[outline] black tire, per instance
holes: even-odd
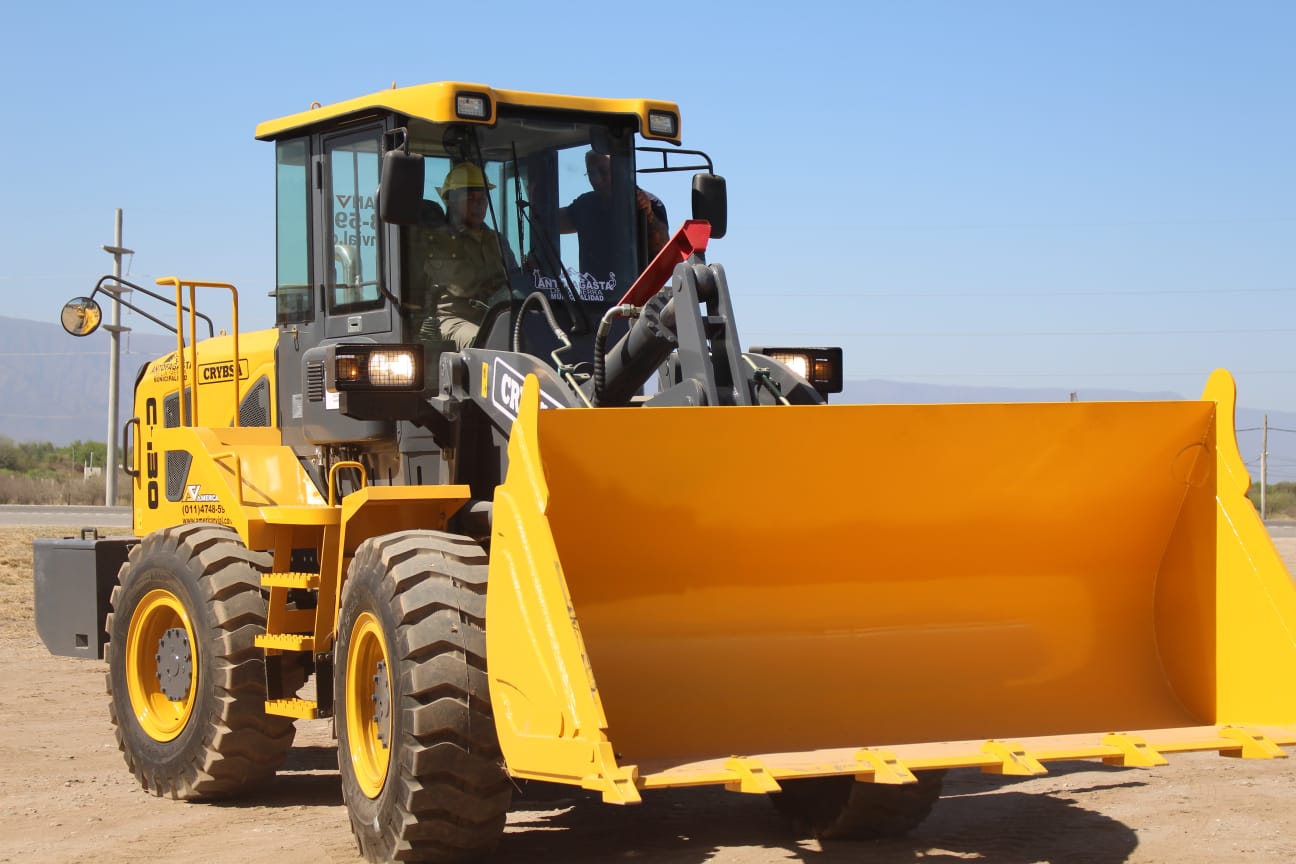
[[[270,566],[270,555],[248,551],[233,530],[209,524],[191,524],[155,531],[132,549],[111,596],[112,610],[107,617],[110,713],[119,748],[142,787],[160,796],[191,800],[227,798],[245,792],[272,777],[291,747],[294,731],[291,718],[265,715],[264,655],[253,639],[265,630],[266,606],[258,574]]]
[[[335,655],[335,714],[343,795],[359,849],[368,861],[468,862],[494,849],[502,835],[513,788],[503,765],[491,710],[485,660],[486,553],[470,538],[434,531],[406,531],[367,540],[356,550],[343,590]]]
[[[944,771],[924,771],[917,774],[918,783],[898,785],[857,782],[852,775],[781,781],[783,791],[770,796],[776,808],[788,819],[799,834],[825,840],[865,840],[900,836],[916,828],[928,815],[941,793]]]

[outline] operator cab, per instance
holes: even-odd
[[[261,125],[257,135],[277,142],[278,212],[277,324],[292,333],[296,344],[318,345],[341,340],[424,344],[426,367],[434,375],[438,353],[455,348],[437,313],[447,289],[429,269],[429,251],[439,236],[459,228],[448,202],[455,166],[468,166],[485,186],[484,233],[471,251],[506,276],[489,292],[474,292],[463,306],[471,305],[481,329],[471,346],[515,351],[514,322],[521,300],[538,291],[548,302],[550,315],[573,342],[576,356],[608,307],[620,300],[657,250],[649,241],[648,220],[636,204],[636,137],[679,145],[678,109],[670,103],[561,97],[444,83],[388,91]],[[539,304],[532,304],[521,331],[526,352],[547,359],[555,338]],[[668,165],[667,155],[704,155],[675,148],[650,148],[662,154],[660,171],[693,170],[697,164]],[[722,202],[712,220],[722,230]]]
[[[470,347],[520,353],[554,369],[565,367],[570,380],[589,377],[600,318],[624,296],[651,258],[646,219],[636,205],[637,173],[704,169],[717,194],[694,194],[694,213],[710,218],[713,238],[724,232],[723,180],[710,174],[705,154],[679,149],[679,108],[665,101],[555,96],[444,82],[389,90],[263,123],[256,136],[276,142],[277,219],[276,352],[279,412],[288,442],[305,454],[317,446],[393,440],[396,423],[422,411],[416,395],[439,394],[443,355]],[[454,280],[430,272],[431,251],[458,227],[449,194],[466,181],[486,200],[470,250],[479,266],[498,276],[487,291],[469,291],[457,307],[479,330],[470,342],[447,326],[443,303]],[[417,345],[423,366],[390,386],[382,406],[361,409],[359,394],[341,398],[340,363],[353,371],[355,352],[380,351]],[[653,168],[636,166],[636,139],[652,146]],[[573,220],[573,205],[586,218]]]

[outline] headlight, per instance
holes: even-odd
[[[843,385],[843,374],[842,349],[838,347],[816,347],[812,348],[790,347],[752,347],[751,353],[763,355],[781,363],[808,382],[821,394],[840,393]]]
[[[335,346],[334,351],[334,379],[337,390],[422,390],[423,366],[423,349],[421,345],[364,345],[360,346]]]

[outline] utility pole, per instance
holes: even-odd
[[[114,242],[112,246],[104,245],[100,247],[114,257],[113,274],[115,281],[111,287],[106,285],[102,288],[112,296],[111,324],[104,325],[110,336],[109,381],[107,445],[107,452],[104,469],[105,483],[105,506],[115,506],[117,494],[117,432],[119,417],[119,384],[120,334],[130,329],[120,325],[120,308],[122,257],[134,252],[122,246],[122,210],[118,207],[115,212],[115,227]]]
[[[1260,456],[1260,513],[1262,521],[1267,518],[1266,494],[1267,490],[1267,456],[1268,416],[1266,412],[1263,416],[1262,449]]]

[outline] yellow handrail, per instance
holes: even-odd
[[[328,500],[329,506],[336,506],[336,499],[335,495],[336,487],[335,480],[336,472],[341,469],[355,469],[360,472],[361,488],[367,488],[367,478],[363,464],[357,461],[345,460],[336,463],[331,466],[329,471],[328,488]]]
[[[232,293],[232,315],[234,408],[232,426],[239,427],[239,404],[240,358],[239,351],[238,290],[231,283],[182,280],[176,277],[163,277],[156,280],[156,284],[173,286],[175,291],[178,381],[180,406],[180,426],[191,425],[189,406],[185,398],[184,339],[182,288],[187,287],[189,291],[189,322],[190,362],[194,368],[195,380],[192,401],[192,414],[196,420],[198,402],[196,338],[196,288],[226,288]]]

